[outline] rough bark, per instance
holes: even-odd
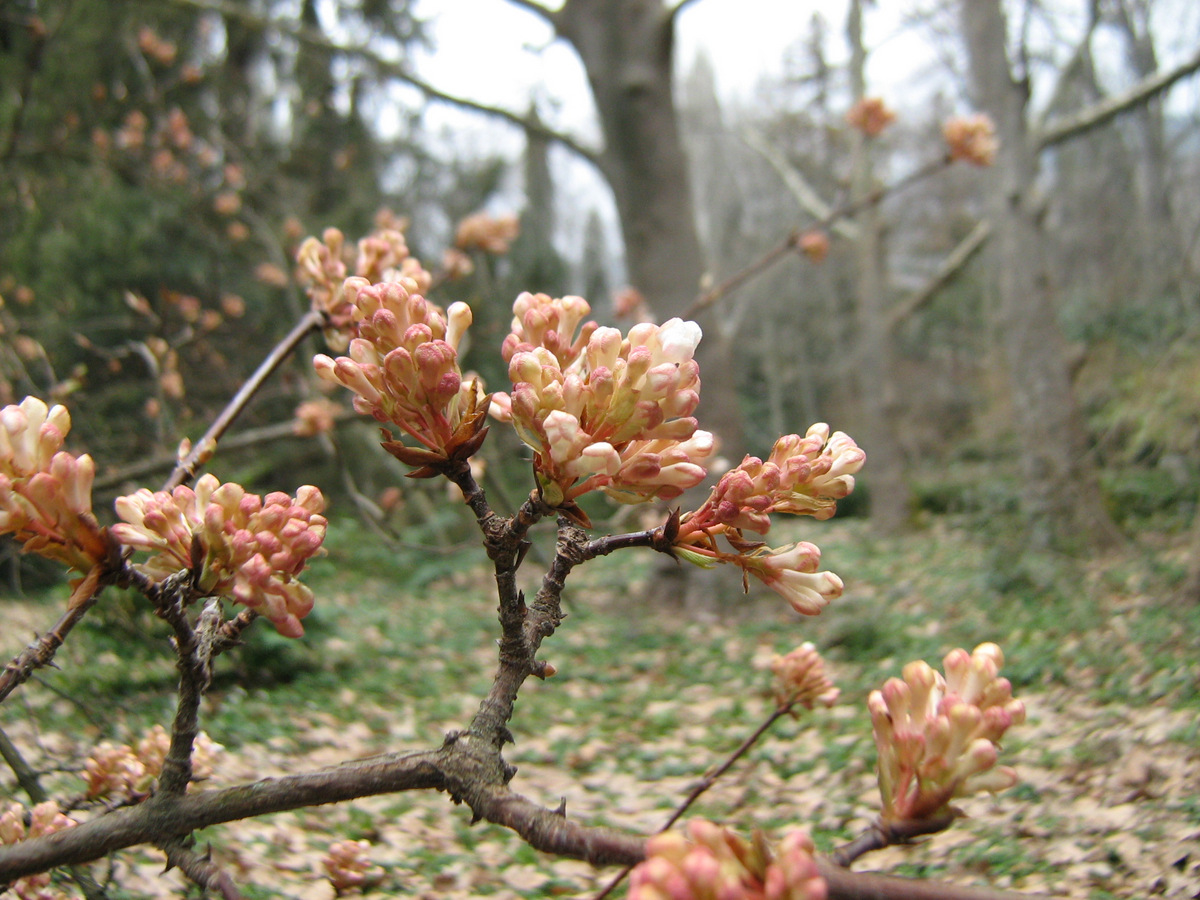
[[[673,64],[675,11],[658,0],[570,0],[551,17],[558,34],[573,46],[584,65],[600,119],[605,142],[597,162],[614,194],[624,241],[629,280],[644,295],[660,319],[682,314],[699,291],[704,265],[674,95]],[[724,454],[739,459],[745,447],[736,390],[734,348],[711,314],[700,322],[707,332],[697,356],[705,380],[700,413],[706,426],[720,436]]]
[[[1086,435],[1071,383],[1044,254],[1046,239],[1034,187],[1038,169],[1038,146],[1030,133],[1027,118],[1028,86],[1014,79],[1006,49],[1007,24],[1000,0],[964,0],[960,10],[976,104],[993,118],[1000,143],[991,180],[989,203],[994,235],[991,247],[998,288],[998,324],[1008,365],[1024,484],[1020,496],[1033,545],[1080,549],[1111,545],[1120,537],[1102,502],[1094,469],[1088,460]]]

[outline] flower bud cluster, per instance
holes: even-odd
[[[370,843],[364,840],[344,840],[332,843],[326,856],[322,861],[322,865],[337,896],[365,888],[382,879],[384,872],[382,868],[373,865],[370,858]]]
[[[300,403],[295,410],[292,425],[293,433],[299,436],[308,437],[331,433],[334,429],[338,415],[345,409],[327,398],[318,398]]]
[[[458,345],[473,318],[465,303],[453,303],[446,313],[398,281],[370,284],[365,278],[353,277],[345,281],[344,294],[353,304],[358,336],[349,343],[349,356],[335,359],[320,353],[313,360],[319,377],[355,391],[354,409],[383,423],[395,424],[431,451],[445,456],[455,449],[460,424],[473,415],[480,390],[475,382],[464,380],[458,364]]]
[[[765,535],[769,530],[771,513],[786,513],[828,519],[836,510],[836,502],[854,490],[854,476],[865,462],[865,455],[850,437],[839,431],[831,435],[827,424],[817,423],[802,437],[796,434],[779,437],[766,461],[750,455],[721,478],[702,506],[682,516],[673,547],[679,556],[702,566],[723,562],[737,565],[750,575],[754,575],[782,596],[801,614],[815,615],[844,589],[841,579],[832,572],[819,572],[820,550],[807,541],[772,549],[762,542],[746,540],[744,530]],[[735,553],[718,550],[715,538],[723,533]]]
[[[397,227],[381,227],[358,242],[356,249],[347,248],[342,232],[334,228],[326,229],[321,240],[309,236],[297,251],[298,275],[301,281],[306,283],[313,309],[323,312],[327,319],[326,338],[330,348],[344,350],[352,334],[355,319],[354,296],[346,292],[347,277],[352,264],[354,276],[366,280],[368,284],[383,282],[398,282],[406,292],[415,294],[427,292],[432,283],[432,276],[409,251],[403,232]]]
[[[831,248],[831,243],[827,234],[820,230],[809,230],[799,236],[797,242],[797,249],[807,257],[813,263],[820,264],[827,258]]]
[[[113,535],[125,545],[154,554],[136,569],[157,581],[194,565],[193,544],[200,551],[197,587],[207,595],[224,595],[267,616],[284,636],[297,637],[304,633],[300,620],[313,608],[313,593],[297,579],[309,559],[318,551],[325,537],[324,498],[315,486],[302,486],[294,499],[279,491],[262,498],[232,482],[222,485],[212,474],[201,477],[194,488],[178,486],[171,493],[144,490],[119,498],[115,504],[120,523],[112,527]]]
[[[1018,780],[1012,768],[996,766],[999,742],[1009,727],[1025,720],[1024,704],[1013,698],[1009,680],[997,676],[1004,657],[998,645],[984,642],[970,654],[958,648],[944,658],[944,676],[920,660],[906,665],[901,679],[890,678],[881,689],[871,693],[868,702],[878,754],[878,773],[885,822],[920,821],[951,814],[950,800],[982,791],[996,792],[1011,787]]]
[[[989,166],[993,164],[998,145],[993,122],[986,114],[976,114],[968,116],[954,117],[946,121],[943,128],[943,135],[946,142],[949,159],[955,161],[962,160],[981,167]]]
[[[569,297],[556,300],[540,295],[522,294],[515,303],[513,332],[504,344],[514,389],[511,396],[496,395],[492,410],[502,419],[510,419],[522,440],[536,452],[535,467],[544,500],[553,506],[568,505],[585,492],[600,489],[623,503],[674,498],[703,479],[707,469],[700,463],[714,451],[713,435],[698,429],[693,413],[698,403],[700,382],[693,354],[702,334],[696,323],[673,319],[660,326],[646,323],[634,326],[624,338],[617,329],[585,324],[576,338],[575,329],[591,309],[582,298]]]
[[[95,469],[89,455],[74,456],[61,448],[71,426],[70,415],[64,406],[49,407],[37,397],[27,397],[18,405],[9,405],[0,410],[0,534],[13,534],[25,550],[60,561],[84,573],[107,555],[107,540],[92,512],[91,493]]]
[[[846,122],[869,138],[878,137],[896,118],[895,112],[889,108],[881,98],[875,97],[862,97],[848,111],[846,115]]]
[[[30,826],[25,825],[26,811],[20,803],[12,803],[0,815],[0,845],[13,844],[26,839],[46,836],[73,826],[77,823],[60,812],[56,801],[48,801],[35,805],[29,812]],[[52,878],[49,871],[21,878],[6,887],[12,890],[17,900],[55,900],[65,895],[52,887]]]
[[[554,298],[542,293],[522,292],[514,302],[510,334],[505,338],[500,353],[507,364],[517,352],[531,352],[540,347],[544,348],[554,355],[560,368],[568,370],[584,352],[592,335],[600,327],[596,321],[584,321],[592,309],[583,297],[569,295],[561,298]]]
[[[774,675],[772,690],[778,709],[793,709],[798,706],[811,710],[817,704],[830,708],[836,701],[840,692],[826,673],[823,659],[812,643],[806,642],[784,655],[775,655],[769,664]]]
[[[125,801],[148,795],[161,771],[170,747],[170,737],[161,725],[155,725],[133,746],[102,743],[95,747],[85,764],[86,798],[93,799],[115,797]],[[194,740],[192,758],[193,781],[212,776],[216,759],[223,747],[210,739],[206,733],[202,732]]]
[[[796,830],[787,835],[773,854],[759,833],[749,845],[726,828],[698,819],[687,824],[688,838],[678,832],[665,832],[648,839],[646,860],[633,869],[630,881],[629,900],[826,900],[827,887],[813,856],[814,846],[806,832]]]
[[[519,234],[519,219],[514,215],[493,216],[485,212],[480,212],[468,216],[461,220],[456,230],[455,247],[463,251],[477,250],[494,255],[505,255]]]

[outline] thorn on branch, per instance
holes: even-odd
[[[559,806],[554,810],[554,814],[563,818],[566,819],[566,798],[561,796]]]

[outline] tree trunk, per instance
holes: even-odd
[[[681,314],[699,292],[704,266],[674,98],[673,77],[674,16],[660,0],[570,0],[552,17],[558,34],[572,44],[585,66],[606,143],[600,157],[601,168],[614,194],[624,241],[629,278],[662,319]],[[707,335],[697,352],[704,384],[700,414],[705,427],[719,434],[724,454],[738,460],[745,448],[737,394],[734,342],[722,339],[712,312],[701,323]]]
[[[858,330],[855,372],[863,417],[859,441],[871,460],[863,481],[869,488],[871,523],[883,535],[900,531],[908,520],[908,492],[905,484],[902,453],[892,424],[896,418],[897,397],[893,377],[895,353],[887,321],[882,214],[877,203],[870,203],[855,218],[859,233],[854,248]],[[852,0],[848,11],[846,32],[851,53],[850,74],[853,99],[857,101],[866,97],[866,52],[863,41],[862,0]],[[873,140],[856,130],[852,155],[851,200],[859,201],[874,189]]]
[[[1043,253],[1047,243],[1034,186],[1038,168],[1037,149],[1029,137],[1027,119],[1028,85],[1013,80],[1006,48],[1007,25],[1000,0],[962,0],[961,11],[973,92],[978,106],[993,118],[1000,144],[995,161],[989,201],[994,232],[991,248],[998,284],[999,302],[998,323],[1006,354],[1019,439],[1023,481],[1021,498],[1033,545],[1081,549],[1112,545],[1120,536],[1102,503],[1094,468],[1088,461],[1085,430],[1072,388]]]

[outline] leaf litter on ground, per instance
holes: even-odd
[[[807,639],[824,651],[844,693],[837,708],[783,721],[698,802],[691,812],[779,838],[788,828],[807,827],[826,851],[860,832],[878,809],[866,693],[914,657],[936,662],[950,649],[988,639],[1001,643],[1029,717],[1003,751],[1023,779],[1010,793],[963,802],[966,817],[947,833],[870,855],[855,867],[1080,897],[1200,896],[1200,762],[1196,671],[1200,618],[1193,609],[1164,614],[1153,578],[1126,560],[1093,565],[1067,587],[1041,582],[1028,595],[989,588],[989,567],[997,565],[977,534],[940,525],[920,535],[886,542],[871,538],[864,523],[848,519],[797,535],[821,541],[825,564],[845,577],[847,593],[816,620],[797,617],[772,595],[724,598],[704,609],[645,610],[637,599],[651,567],[604,560],[575,574],[566,593],[567,620],[542,648],[560,674],[526,686],[517,705],[508,759],[519,768],[512,789],[583,822],[655,831],[705,771],[722,760],[769,712],[767,660]],[[205,703],[203,727],[227,749],[209,786],[218,787],[385,752],[436,746],[445,732],[465,725],[488,686],[496,658],[491,571],[482,561],[410,596],[397,596],[384,571],[346,567],[318,589],[322,618],[311,639],[319,666],[274,683],[219,683]],[[368,798],[207,829],[197,837],[253,896],[333,897],[319,862],[335,839],[366,839],[385,877],[368,895],[428,898],[590,896],[612,876],[581,863],[544,857],[498,826],[477,824],[440,794],[417,793]],[[106,726],[81,721],[80,704],[65,698],[89,684],[70,670],[89,663],[86,634],[63,650],[63,672],[51,672],[3,710],[3,727],[42,770],[65,761],[78,770],[95,741],[133,739],[153,721],[169,722],[169,701],[143,704],[136,683]],[[177,872],[164,875],[158,851],[136,849],[114,857],[114,878],[130,896],[177,897],[186,887]],[[15,635],[45,626],[46,602],[5,601],[0,607],[2,634]],[[75,774],[48,775],[46,785],[69,795],[82,787]],[[110,658],[90,689],[101,691],[123,664]],[[11,773],[0,774],[0,796],[18,796]]]

